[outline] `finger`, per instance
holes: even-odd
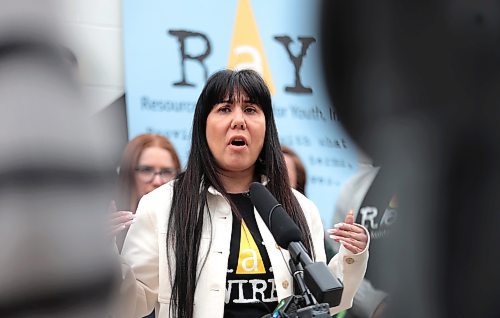
[[[351,238],[356,240],[361,241],[366,243],[368,239],[366,234],[364,232],[362,233],[355,232],[342,230],[340,229],[334,229],[329,233],[340,237],[347,238]]]
[[[344,242],[348,243],[353,246],[357,247],[359,250],[360,251],[364,250],[366,247],[367,243],[363,241],[359,241],[355,239],[351,238],[346,238],[334,235],[331,236],[331,238],[338,242]]]
[[[343,240],[340,241],[343,246],[354,254],[357,254],[362,251],[361,250],[355,246],[345,241],[341,241]]]
[[[131,224],[135,222],[135,219],[123,218],[118,218],[120,219],[115,219],[111,221],[110,225],[113,226],[117,226],[127,224]]]
[[[126,215],[127,213],[124,211],[118,211],[116,212],[112,212],[110,216],[111,219]]]
[[[112,217],[129,216],[127,217],[134,218],[135,216],[135,214],[129,211],[117,211],[112,214]]]
[[[129,220],[129,221],[125,223],[119,224],[113,226],[111,232],[112,235],[115,235],[124,230],[136,221],[134,220]]]
[[[112,214],[112,216],[111,221],[110,219],[111,224],[117,225],[118,224],[123,224],[130,221],[135,220],[135,215],[130,212],[126,211],[120,211]]]
[[[130,224],[134,223],[135,219],[123,218],[120,218],[112,220],[111,225],[113,226],[117,226],[125,224]]]
[[[352,209],[350,209],[347,214],[344,222],[348,224],[353,224],[354,222],[354,214]]]
[[[365,232],[364,228],[361,227],[356,224],[338,223],[334,225],[334,229],[329,230],[331,231],[335,229],[338,229],[346,231],[349,231],[357,233],[365,233]]]
[[[128,211],[116,211],[111,214],[111,219],[117,218],[119,217],[126,216],[130,218],[131,219],[135,217],[135,216],[132,212]]]

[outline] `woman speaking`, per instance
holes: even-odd
[[[123,249],[122,317],[142,317],[156,308],[157,317],[201,318],[244,317],[260,317],[272,311],[280,300],[293,294],[293,279],[288,267],[289,253],[278,246],[248,197],[249,185],[255,181],[263,183],[282,205],[302,232],[304,246],[315,261],[325,261],[323,235],[324,231],[317,208],[312,202],[290,187],[273,114],[269,89],[257,73],[249,70],[235,71],[225,70],[216,73],[209,78],[198,99],[193,119],[191,149],[186,170],[175,179],[144,196],[138,206],[135,223],[131,225]],[[368,238],[365,229],[353,223],[352,218],[337,225],[334,233],[342,245],[340,251],[328,264],[329,269],[344,282],[344,291],[340,305],[331,309],[332,314],[351,306],[353,296],[366,271]]]

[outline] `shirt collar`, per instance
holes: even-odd
[[[213,195],[218,195],[222,196],[222,194],[212,186],[211,185],[208,189],[208,192]],[[261,175],[261,179],[260,183],[265,186],[269,181],[268,177],[264,175]],[[202,181],[203,183],[203,180]]]

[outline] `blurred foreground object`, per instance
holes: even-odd
[[[0,250],[0,317],[104,317],[116,276],[116,260],[112,256],[107,230],[106,209],[109,201],[112,176],[106,154],[111,146],[109,130],[90,121],[90,117],[81,101],[71,68],[54,34],[48,1],[3,1],[0,16],[0,143]]]
[[[322,50],[326,81],[335,107],[345,127],[359,146],[385,170],[398,194],[399,216],[393,238],[383,250],[383,263],[370,263],[391,292],[392,300],[387,317],[500,317],[497,298],[500,293],[500,274],[498,270],[500,233],[500,171],[499,108],[500,94],[500,1],[418,1],[402,2],[393,0],[371,1],[323,0],[322,13]]]

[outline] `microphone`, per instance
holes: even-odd
[[[265,186],[257,182],[250,184],[250,199],[272,234],[279,246],[289,250],[291,258],[295,264],[301,264],[304,269],[304,280],[306,285],[314,296],[317,301],[321,303],[327,302],[332,307],[337,306],[340,302],[343,290],[343,285],[329,270],[324,262],[313,262],[304,247],[302,241],[302,233],[298,227],[281,205]]]
[[[255,182],[250,185],[250,199],[272,234],[280,247],[287,249],[289,244],[292,242],[302,242],[302,234],[300,230],[281,205],[277,201],[273,195],[269,192],[265,186],[257,182]]]

